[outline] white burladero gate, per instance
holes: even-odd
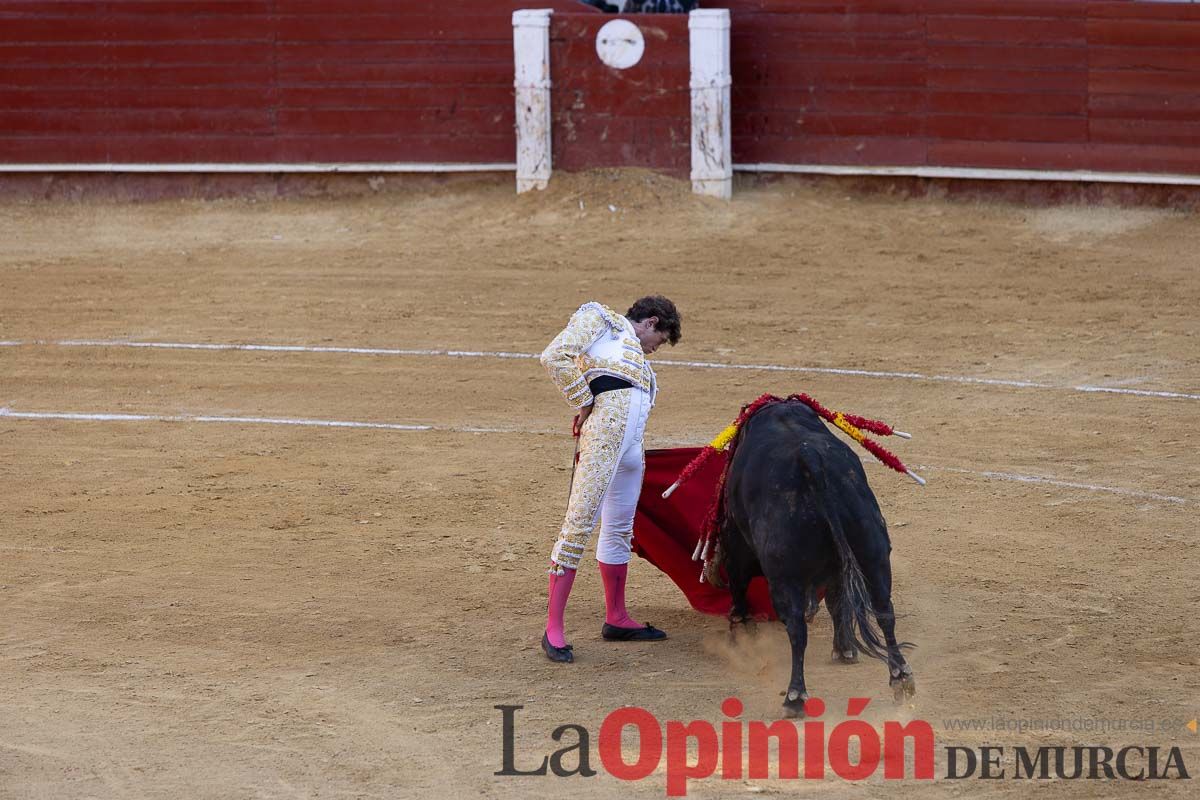
[[[728,9],[703,9],[690,12],[688,21],[691,112],[691,180],[694,193],[729,199],[732,191],[732,163],[730,125],[730,15]],[[513,12],[514,43],[517,193],[546,187],[552,172],[552,132],[550,54],[551,9],[532,9]],[[605,25],[596,39],[596,57],[615,69],[636,62],[646,44],[634,20],[620,17]]]

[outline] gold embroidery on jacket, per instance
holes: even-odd
[[[541,355],[541,362],[572,408],[579,408],[592,402],[593,397],[587,385],[590,380],[600,375],[608,375],[626,380],[644,391],[651,392],[653,388],[653,376],[639,342],[630,337],[623,318],[611,309],[598,303],[592,302],[583,305],[577,310],[564,330],[558,334]],[[606,335],[621,340],[621,358],[601,358],[586,352],[599,338]]]
[[[551,556],[555,563],[565,568],[576,569],[598,522],[603,497],[616,471],[630,411],[632,388],[605,392],[597,397],[594,408],[584,425],[580,440],[579,457],[565,519]]]

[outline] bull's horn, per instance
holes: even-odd
[[[677,480],[661,494],[662,498],[665,499],[669,498],[674,491],[680,486],[680,480]]]
[[[920,485],[925,486],[927,482],[925,479],[915,473],[910,469],[906,469],[906,473],[912,478]]]
[[[906,432],[901,431],[893,429],[892,434],[901,438],[907,439],[911,439],[912,435]]]
[[[704,538],[698,540],[691,559],[693,561],[700,561],[702,547],[704,543]]]

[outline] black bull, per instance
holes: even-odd
[[[804,657],[808,636],[806,612],[810,596],[822,586],[834,627],[834,659],[854,662],[856,650],[887,662],[891,687],[897,700],[915,694],[913,674],[896,639],[891,590],[890,541],[885,523],[858,456],[828,430],[813,410],[799,402],[780,402],[759,410],[742,427],[728,467],[720,532],[720,550],[732,593],[731,626],[747,622],[746,590],[752,577],[765,575],[775,610],[787,629],[792,649],[792,671],[784,705],[787,713],[800,717],[808,695],[804,675]]]

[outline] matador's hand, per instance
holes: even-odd
[[[574,437],[578,438],[581,434],[584,423],[592,411],[594,405],[586,405],[581,408],[578,414],[574,418],[572,426],[572,432]]]

